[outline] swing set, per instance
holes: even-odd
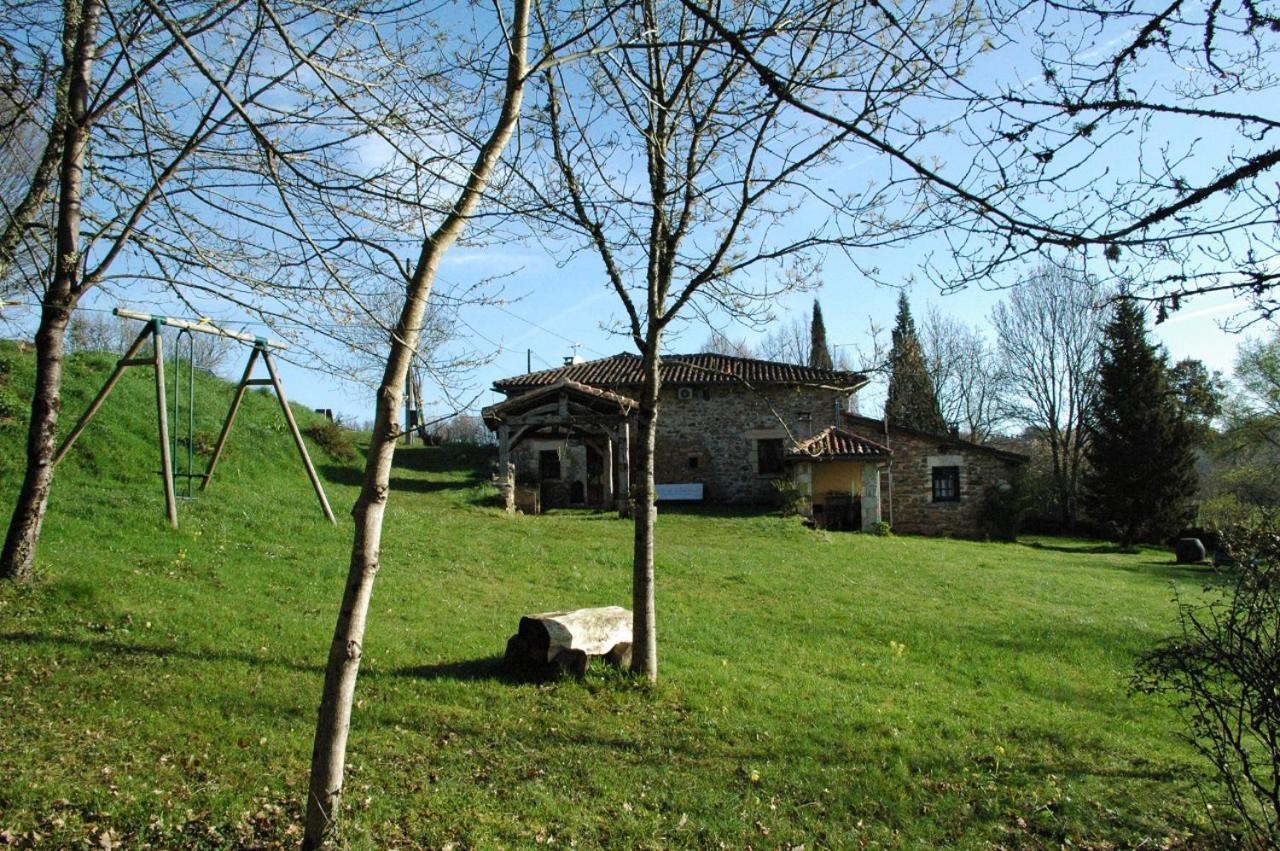
[[[295,444],[324,514],[331,524],[336,522],[322,485],[310,458],[271,357],[271,350],[286,350],[287,344],[262,337],[220,329],[206,320],[195,321],[142,313],[116,308],[113,315],[144,322],[144,327],[119,361],[99,392],[55,454],[53,464],[59,463],[87,426],[113,389],[126,368],[137,366],[154,368],[162,475],[168,521],[171,527],[178,528],[176,479],[182,479],[184,484],[182,499],[196,499],[194,483],[199,480],[199,492],[207,488],[219,461],[246,390],[252,386],[272,386]],[[195,470],[195,345],[193,332],[205,333],[250,344],[252,349],[207,467],[202,473]],[[175,356],[187,343],[186,448],[185,466],[179,464],[177,432],[170,434],[164,363],[162,328],[166,326],[179,329],[175,344]],[[173,386],[173,419],[175,426],[180,426],[183,412],[181,387],[182,363],[175,362]],[[260,357],[265,365],[269,378],[253,378],[253,368]],[[152,344],[150,356],[135,357],[149,338]]]

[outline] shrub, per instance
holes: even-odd
[[[334,460],[344,463],[349,463],[355,461],[358,455],[346,429],[333,422],[326,420],[312,422],[303,429],[304,433],[313,439],[319,447]]]
[[[979,509],[979,524],[988,539],[1003,541],[1014,541],[1022,530],[1023,522],[1028,512],[1028,507],[1022,475],[1018,473],[1012,481],[992,484],[984,489]]]
[[[773,479],[772,486],[775,493],[775,500],[781,516],[794,516],[804,513],[808,505],[808,500],[799,483],[788,477]]]
[[[1212,532],[1217,532],[1237,526],[1258,526],[1261,522],[1264,511],[1259,505],[1243,501],[1234,493],[1225,493],[1216,495],[1201,502],[1197,508],[1196,525]]]
[[[1280,846],[1280,694],[1277,690],[1277,673],[1280,669],[1280,513],[1271,512],[1257,528],[1238,528],[1224,534],[1224,547],[1234,562],[1228,585],[1212,590],[1208,602],[1199,604],[1178,603],[1180,633],[1142,656],[1131,684],[1135,691],[1169,697],[1187,725],[1186,739],[1213,764],[1236,811],[1260,848]]]
[[[871,525],[869,530],[871,534],[882,537],[892,536],[891,525],[887,522],[882,520],[875,522]]]

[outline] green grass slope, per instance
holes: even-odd
[[[1165,707],[1125,692],[1135,656],[1173,628],[1172,592],[1195,595],[1208,577],[1170,564],[1165,554],[1101,554],[1085,542],[1049,541],[1004,545],[809,532],[788,519],[703,513],[663,513],[657,535],[661,685],[654,690],[596,666],[582,682],[526,683],[505,678],[496,660],[522,612],[628,602],[631,524],[608,515],[573,512],[507,517],[492,505],[485,452],[416,447],[397,456],[379,584],[375,593],[351,739],[342,838],[349,847],[578,848],[966,848],[1163,847],[1207,845],[1214,827],[1201,792],[1216,796],[1208,773],[1177,736],[1178,722]],[[271,398],[250,398],[214,486],[197,502],[181,505],[182,529],[165,529],[156,470],[152,389],[138,370],[58,472],[35,584],[0,588],[0,825],[16,843],[54,849],[110,841],[125,847],[272,847],[296,844],[322,666],[344,577],[358,467],[318,457],[340,525],[323,522]],[[67,426],[99,384],[111,361],[87,356],[68,368]],[[3,507],[11,506],[21,426],[0,423]],[[210,380],[200,386],[201,428],[215,433],[231,389]],[[29,383],[29,364],[10,347],[9,389]]]

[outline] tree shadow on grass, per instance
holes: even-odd
[[[777,516],[777,509],[766,504],[730,504],[711,502],[682,502],[661,500],[657,504],[657,509],[660,515],[687,516],[695,516],[717,518],[745,518]]]
[[[502,656],[491,656],[474,659],[419,666],[408,666],[389,670],[389,675],[429,681],[442,680],[452,680],[461,682],[490,681],[513,685],[519,685],[552,682],[558,679],[552,670],[543,671],[519,669],[506,663]]]
[[[389,482],[392,491],[425,493],[465,489],[475,487],[476,481],[443,481],[392,476]],[[337,484],[358,487],[362,486],[364,473],[362,469],[332,465],[325,465],[320,468],[325,480]]]
[[[7,644],[41,645],[80,649],[115,657],[124,657],[185,660],[210,663],[235,662],[254,667],[283,669],[303,673],[320,674],[324,672],[324,665],[307,665],[282,659],[277,656],[267,657],[237,652],[187,649],[182,647],[128,642],[110,638],[84,638],[24,631],[0,634],[0,645]]]
[[[1116,569],[1167,580],[1191,580],[1208,585],[1218,585],[1226,583],[1228,579],[1222,571],[1209,564],[1181,564],[1169,559],[1169,561],[1146,561],[1135,564],[1126,564],[1114,565]]]
[[[1033,549],[1074,554],[1135,554],[1137,550],[1127,549],[1116,544],[1100,543],[1092,544],[1084,542],[1077,544],[1052,544],[1038,541],[1020,541],[1019,545]]]
[[[429,473],[465,473],[476,479],[487,478],[491,464],[496,460],[496,447],[476,446],[464,444],[449,444],[441,446],[414,446],[398,448],[394,457],[394,466],[401,469]]]

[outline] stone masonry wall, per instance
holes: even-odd
[[[788,438],[803,439],[839,422],[847,394],[818,388],[769,386],[753,390],[738,386],[688,387],[684,394],[679,386],[665,386],[661,393],[655,463],[656,483],[703,483],[705,502],[767,504],[774,500],[773,480],[778,477],[757,474],[756,440],[763,438]],[[511,456],[518,482],[538,482],[538,451],[563,446],[561,441],[530,439],[515,447]],[[572,439],[562,465],[562,480],[587,482],[585,450]],[[633,481],[638,471],[638,439],[633,425],[631,471]]]
[[[891,430],[888,443],[893,455],[891,467],[882,477],[883,500],[882,513],[895,532],[938,536],[981,537],[985,534],[979,522],[983,495],[987,486],[1011,481],[1017,466],[1014,462],[989,452],[942,437],[928,437]],[[960,500],[953,502],[933,502],[932,470],[933,466],[958,466],[960,470]],[[884,432],[858,424],[848,424],[851,430],[873,440],[885,442]]]
[[[847,394],[818,388],[769,386],[753,390],[738,386],[688,387],[683,394],[678,386],[663,387],[658,424],[655,476],[658,484],[703,482],[705,501],[720,503],[769,503],[774,497],[773,476],[763,476],[757,473],[756,440],[764,438],[787,438],[788,429],[794,439],[806,438],[829,426],[837,424]],[[633,452],[633,475],[637,467]]]

